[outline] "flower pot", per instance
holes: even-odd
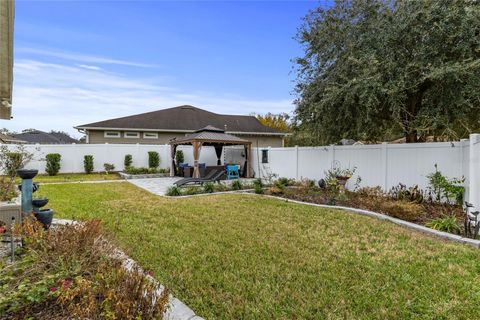
[[[337,176],[336,178],[337,180],[339,185],[345,187],[345,186],[347,182],[350,178],[351,177],[343,176]]]
[[[38,221],[43,225],[45,229],[48,229],[52,223],[54,211],[51,209],[41,209],[37,212],[35,212],[35,216]]]

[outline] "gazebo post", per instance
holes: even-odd
[[[253,144],[249,143],[247,145],[247,169],[246,174],[247,178],[252,178],[252,162],[251,164],[252,158],[252,145]]]
[[[201,148],[202,143],[198,141],[193,141],[192,143],[193,147],[194,165],[193,178],[200,178],[199,163],[200,150]]]
[[[174,177],[175,175],[175,167],[174,169],[175,163],[174,161],[175,157],[175,153],[176,145],[172,144],[171,145],[171,162],[170,173],[170,177]]]

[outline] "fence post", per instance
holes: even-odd
[[[381,145],[381,161],[382,169],[381,167],[382,177],[383,189],[386,193],[388,190],[388,152],[387,147],[388,149],[388,143],[384,141]]]
[[[295,175],[295,179],[298,180],[299,178],[299,148],[297,144],[295,147],[295,170],[296,168]]]
[[[469,195],[468,200],[475,206],[477,210],[480,208],[480,188],[479,184],[480,176],[480,134],[470,134],[469,139],[470,146],[469,155]]]
[[[331,144],[328,149],[329,151],[329,158],[330,168],[331,170],[334,164],[335,158],[335,145]]]

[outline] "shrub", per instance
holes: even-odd
[[[126,156],[125,154],[124,163],[124,167],[127,168],[132,166],[133,160],[132,156],[131,154],[127,154]]]
[[[262,194],[264,193],[263,186],[259,184],[254,184],[254,192],[257,194]]]
[[[3,144],[0,148],[0,171],[5,172],[9,177],[13,179],[16,175],[16,171],[23,168],[33,157],[33,154],[27,151],[23,145],[17,146],[13,151]]]
[[[51,153],[46,155],[46,166],[45,170],[50,176],[54,176],[58,174],[59,171],[61,166],[60,161],[61,163],[61,155],[57,153]]]
[[[184,188],[183,193],[186,195],[193,195],[201,193],[201,189],[199,187],[193,186],[192,185]]]
[[[179,165],[179,164],[184,162],[184,154],[182,150],[177,150],[175,154],[175,160],[177,165]]]
[[[158,167],[160,164],[160,157],[158,153],[159,152],[153,151],[149,151],[148,154],[148,160],[149,168],[158,168]]]
[[[237,179],[232,182],[231,186],[233,190],[241,190],[243,189],[243,185],[241,181]]]
[[[102,234],[100,221],[87,221],[80,224],[56,227],[47,231],[32,217],[25,219],[23,225],[15,227],[15,233],[23,238],[24,245],[20,255],[15,263],[0,269],[0,282],[2,286],[0,297],[0,314],[8,319],[24,319],[26,314],[31,318],[54,319],[99,319],[106,315],[112,319],[154,319],[161,318],[168,303],[168,289],[156,296],[161,286],[151,281],[137,266],[128,271],[124,268],[116,250]]]
[[[465,178],[457,178],[449,179],[442,174],[438,169],[437,164],[435,164],[435,172],[428,175],[427,177],[429,181],[429,189],[433,194],[437,202],[444,200],[448,202],[454,201],[458,205],[462,205],[463,203],[465,189],[463,185]]]
[[[175,186],[171,186],[167,189],[166,194],[168,196],[180,196],[181,194],[181,188],[177,186],[173,185]]]
[[[108,163],[104,163],[104,165],[105,173],[108,174],[114,170],[115,170],[115,166],[112,164]]]
[[[215,190],[215,186],[212,182],[208,182],[204,184],[203,187],[204,192],[209,193],[213,193]]]
[[[262,182],[261,178],[256,178],[258,179],[255,179],[253,183],[254,187],[254,188],[258,186],[261,188],[265,187],[264,186],[263,181]]]
[[[6,173],[6,176],[0,176],[0,201],[9,201],[13,199],[17,194],[17,190],[15,181],[16,171],[17,170],[22,168],[33,158],[33,154],[27,152],[24,146],[17,146],[14,152],[5,145],[0,145],[0,172]]]
[[[170,169],[156,168],[136,167],[130,166],[132,167],[126,167],[124,170],[125,173],[132,174],[151,174],[164,173],[168,173]]]
[[[271,195],[282,195],[284,192],[284,186],[280,185],[278,186],[277,185],[270,187],[268,190]]]
[[[89,174],[93,172],[94,168],[94,159],[93,155],[85,155],[84,158],[84,169],[87,174]]]
[[[455,216],[444,216],[430,221],[425,225],[428,227],[437,230],[446,232],[459,234],[460,232],[460,227]]]
[[[227,185],[226,187],[226,185],[222,183],[218,183],[217,185],[216,183],[214,188],[216,192],[221,192],[229,190]]]
[[[290,179],[285,177],[281,177],[276,180],[275,185],[279,186],[280,185],[286,186],[285,187],[294,185],[295,183],[296,182],[292,179]],[[314,181],[312,180],[311,180],[312,182]]]
[[[406,185],[400,183],[396,186],[392,188],[389,192],[390,197],[391,197],[397,200],[404,200],[419,203],[423,203],[424,201],[425,195],[424,197],[425,192],[418,187],[418,185],[412,186],[414,187],[407,188]]]
[[[356,193],[362,196],[367,197],[385,197],[386,195],[380,186],[375,186],[377,187],[362,187],[357,190]]]

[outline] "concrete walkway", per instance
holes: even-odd
[[[158,195],[163,196],[165,195],[168,188],[173,185],[173,183],[181,179],[182,178],[176,177],[165,177],[161,178],[155,178],[135,179],[131,179],[125,180],[154,194]]]

